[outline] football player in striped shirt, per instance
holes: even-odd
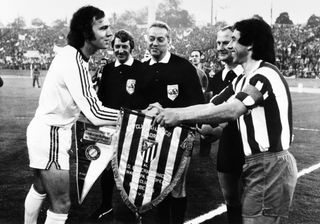
[[[103,11],[93,6],[85,6],[76,11],[71,19],[70,30],[68,36],[68,45],[61,50],[56,56],[52,62],[48,71],[39,100],[39,104],[35,114],[27,129],[27,143],[30,163],[30,167],[34,169],[35,179],[25,199],[25,224],[30,224],[37,223],[38,215],[43,201],[47,195],[50,201],[50,206],[47,212],[45,224],[64,224],[68,217],[68,212],[70,208],[70,201],[69,190],[70,186],[69,167],[69,156],[68,152],[71,146],[71,128],[79,117],[81,112],[96,126],[109,125],[115,125],[118,118],[119,111],[102,106],[93,87],[89,70],[89,58],[98,50],[107,48],[112,35],[108,21]]]
[[[212,99],[212,103],[176,109],[171,108],[165,109],[156,117],[156,122],[166,126],[173,126],[183,123],[207,123],[213,125],[232,120],[237,120],[242,141],[245,158],[242,175],[244,186],[244,191],[242,201],[242,218],[244,224],[260,223],[267,224],[281,223],[283,219],[288,217],[297,179],[297,168],[295,160],[289,150],[292,139],[292,103],[288,86],[283,76],[275,65],[274,40],[270,26],[263,20],[252,18],[235,23],[231,41],[228,46],[232,54],[234,62],[243,66],[244,74],[237,78],[217,96]]]

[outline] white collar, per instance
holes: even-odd
[[[156,63],[165,63],[165,64],[169,62],[171,55],[172,54],[168,51],[167,51],[165,56],[159,61],[156,61],[152,56],[151,59],[149,63],[149,65],[152,65]]]
[[[132,66],[132,65],[134,61],[133,57],[130,55],[129,56],[128,60],[124,63],[123,64],[125,65]],[[114,66],[117,67],[121,65],[121,64],[118,59],[116,59],[115,64]]]
[[[243,74],[244,71],[242,66],[241,65],[237,65],[234,69],[232,69],[238,77],[240,75]],[[231,69],[228,67],[226,65],[222,72],[222,80],[224,80],[227,74]]]

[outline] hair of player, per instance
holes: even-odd
[[[168,24],[167,24],[164,22],[160,21],[156,21],[152,23],[149,27],[150,30],[152,27],[162,28],[167,30],[167,38],[170,38],[171,30],[171,29]]]
[[[133,36],[129,31],[122,29],[118,31],[114,34],[114,37],[111,42],[112,49],[114,47],[114,43],[116,38],[119,38],[121,42],[125,42],[129,41],[130,49],[130,53],[133,50],[135,45],[134,44],[134,40]]]
[[[98,20],[105,17],[105,13],[101,10],[93,6],[88,5],[80,8],[74,13],[70,23],[70,30],[67,36],[68,44],[78,49],[84,46],[85,40],[94,40],[95,38],[92,28],[92,23],[93,25],[94,20]]]
[[[245,46],[252,45],[252,58],[256,60],[263,60],[270,63],[275,64],[275,56],[274,43],[274,39],[271,28],[266,22],[260,19],[250,18],[251,19],[246,19],[235,23],[234,30],[240,31],[239,43]]]

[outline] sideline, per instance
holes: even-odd
[[[306,131],[310,131],[319,132],[320,130],[320,129],[312,129],[304,128],[294,127],[293,129],[297,130]]]
[[[225,213],[227,211],[226,206],[225,204],[221,204],[219,207],[205,214],[199,216],[195,218],[185,222],[184,224],[199,224],[205,221],[213,218],[218,215]],[[307,168],[303,169],[299,172],[298,173],[298,178],[299,178],[304,175],[308,174],[320,168],[320,163],[319,163]]]

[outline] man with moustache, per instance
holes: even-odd
[[[142,81],[144,80],[145,72],[141,62],[133,58],[131,54],[134,47],[134,40],[132,34],[125,30],[119,30],[114,35],[111,45],[116,58],[115,62],[108,64],[104,66],[98,92],[98,96],[104,106],[115,109],[121,109],[121,107],[132,109],[144,109],[148,106],[143,99],[142,86]],[[112,212],[112,197],[114,184],[115,184],[110,163],[107,168],[103,172],[100,179],[102,194],[102,202],[100,206],[90,217],[91,219],[98,220],[109,217]]]

